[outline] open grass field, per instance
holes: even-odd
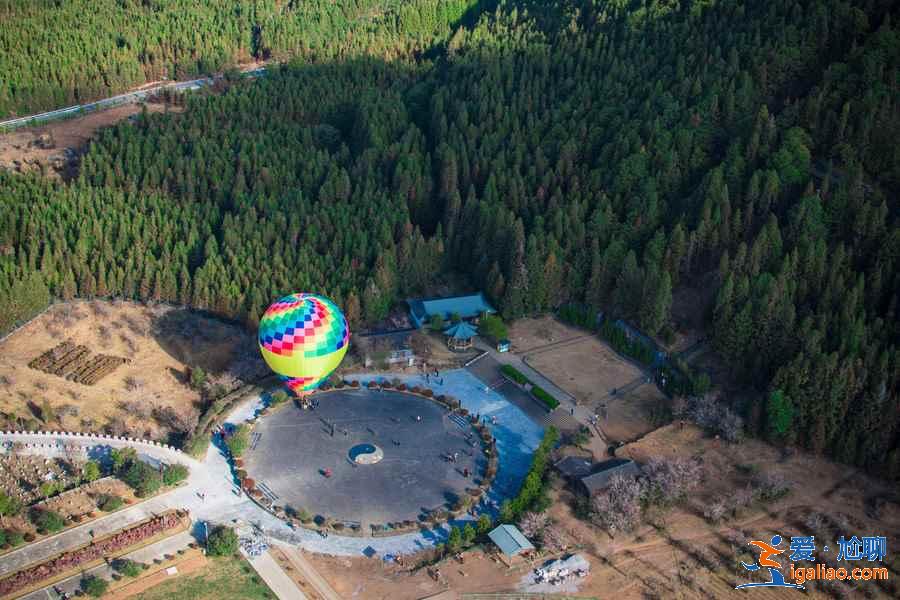
[[[241,328],[195,312],[163,305],[149,306],[128,302],[82,301],[55,305],[0,343],[0,409],[6,417],[5,427],[99,431],[165,440],[170,434],[188,430],[195,425],[203,407],[202,395],[188,385],[187,371],[198,366],[210,374],[210,385],[221,384],[227,389],[235,387],[243,376],[261,366],[254,339]],[[104,354],[130,359],[92,385],[86,385],[28,367],[30,361],[64,341],[86,347],[93,355]],[[49,422],[42,413],[46,401],[53,412]]]
[[[244,559],[233,557],[209,558],[205,565],[185,575],[164,582],[138,594],[129,596],[134,600],[265,600],[276,598],[274,594],[259,577]]]

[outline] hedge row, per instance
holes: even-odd
[[[502,365],[500,371],[519,385],[531,384],[531,393],[535,398],[546,405],[549,409],[553,410],[559,406],[559,401],[545,390],[532,382],[522,373],[510,365]]]

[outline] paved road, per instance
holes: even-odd
[[[225,75],[219,75],[180,82],[171,82],[124,93],[89,103],[76,105],[42,113],[0,121],[0,130],[9,130],[74,116],[84,113],[88,113],[124,104],[140,102],[167,89],[180,92],[199,89],[210,85]],[[266,66],[242,71],[242,75],[249,77],[257,77],[265,74]]]
[[[527,357],[513,352],[499,352],[494,348],[484,343],[479,341],[477,345],[479,349],[488,352],[488,356],[471,365],[475,367],[489,357],[500,364],[509,364],[518,370],[531,381],[545,390],[559,402],[560,406],[551,413],[550,420],[547,424],[552,424],[561,429],[578,429],[579,425],[589,426],[590,418],[593,414],[592,408],[578,404],[576,398],[558,386],[527,363]],[[596,435],[602,435],[598,429],[594,428]],[[574,340],[563,340],[568,343]]]
[[[256,571],[280,600],[306,600],[307,596],[298,588],[296,584],[291,578],[287,576],[268,551],[256,557],[248,560]]]

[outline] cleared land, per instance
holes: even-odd
[[[514,352],[525,353],[547,345],[573,339],[587,335],[587,332],[578,329],[567,325],[551,316],[544,316],[536,318],[525,318],[516,320],[508,327],[508,336]]]
[[[145,105],[148,112],[154,113],[166,110],[166,105],[159,103],[127,104],[91,113],[85,116],[52,122],[42,126],[22,128],[0,135],[0,169],[4,168],[20,172],[40,171],[49,176],[67,179],[75,174],[78,154],[100,128],[109,126],[139,113]],[[168,110],[174,112],[181,111],[181,107],[169,105]]]
[[[190,430],[196,423],[205,403],[200,393],[189,386],[186,375],[189,369],[198,367],[209,373],[210,388],[220,385],[229,390],[263,372],[253,337],[241,328],[192,311],[162,305],[146,306],[129,302],[92,301],[55,305],[0,343],[0,408],[6,417],[5,428],[60,428],[73,431],[101,431],[157,439],[167,439],[170,434]],[[130,359],[95,384],[88,386],[31,368],[29,362],[64,341],[84,346],[95,354],[103,353]],[[54,414],[48,422],[42,417],[45,401]]]
[[[144,592],[130,597],[134,600],[264,600],[276,597],[253,570],[249,563],[240,558],[230,557],[210,558],[205,565],[187,574],[164,582]]]
[[[630,441],[655,429],[652,414],[669,402],[654,384],[647,384],[643,372],[630,362],[622,358],[597,337],[567,326],[549,317],[539,319],[528,319],[513,326],[516,335],[528,335],[513,338],[514,345],[518,339],[520,345],[531,350],[525,352],[525,362],[567,392],[573,395],[579,403],[588,406],[601,417],[599,425],[609,442]]]

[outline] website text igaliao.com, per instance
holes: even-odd
[[[828,567],[822,564],[817,564],[813,567],[795,567],[795,563],[790,563],[789,578],[801,585],[805,582],[819,580],[887,580],[889,575],[888,569],[883,567],[854,567],[850,568],[840,567],[836,568]]]

